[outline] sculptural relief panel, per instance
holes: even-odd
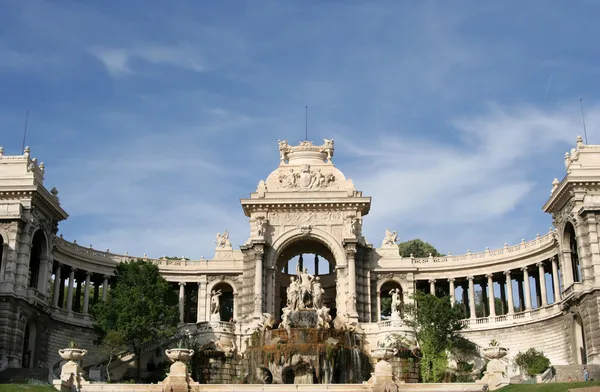
[[[343,212],[339,211],[286,211],[284,212],[271,212],[269,215],[269,220],[271,224],[276,225],[287,224],[293,222],[302,222],[313,225],[324,224],[341,224],[343,221]]]

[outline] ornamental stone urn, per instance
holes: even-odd
[[[370,350],[371,356],[372,357],[380,361],[385,361],[395,356],[398,352],[399,351],[395,348],[378,347]]]
[[[507,355],[508,351],[506,348],[498,346],[489,346],[491,347],[484,348],[483,351],[484,357],[491,360],[495,359],[499,359],[504,357]]]
[[[190,349],[179,348],[176,348],[172,349],[167,349],[165,352],[168,358],[173,362],[180,362],[187,363],[191,359],[194,354],[194,350]]]
[[[167,377],[161,384],[165,385],[165,390],[176,392],[188,392],[191,385],[195,385],[197,384],[190,376],[187,371],[186,363],[190,361],[194,354],[194,350],[179,348],[165,350],[165,354],[173,363],[170,368],[170,371]]]
[[[482,349],[484,357],[490,360],[487,365],[486,370],[482,379],[477,381],[477,383],[488,385],[489,390],[493,391],[509,384],[510,380],[507,374],[507,364],[500,359],[507,355],[508,349],[500,346],[496,343]]]
[[[58,351],[58,352],[61,358],[68,361],[78,361],[82,359],[87,353],[87,350],[78,348],[67,348],[59,350]]]

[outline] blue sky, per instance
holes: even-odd
[[[247,240],[249,227],[239,204],[278,164],[277,138],[295,143],[304,138],[304,106],[309,104],[309,139],[320,143],[324,137],[336,139],[335,163],[373,202],[371,213],[363,222],[367,239],[379,247],[386,227],[397,230],[401,241],[419,237],[434,244],[441,252],[464,253],[516,243],[547,231],[552,219],[541,211],[555,177],[564,177],[563,156],[582,132],[579,98],[584,98],[589,143],[600,143],[600,54],[596,42],[600,32],[600,3],[593,1],[563,2],[533,1],[478,2],[340,1],[253,1],[189,2],[135,1],[4,1],[0,7],[0,143],[8,154],[19,154],[26,107],[30,109],[28,140],[33,155],[47,164],[46,186],[59,188],[62,205],[72,215],[59,228],[67,239],[120,253],[212,258],[215,234],[227,228],[235,245]]]

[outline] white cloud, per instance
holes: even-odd
[[[110,73],[116,76],[119,75],[131,73],[131,71],[128,66],[128,62],[130,58],[130,53],[123,49],[95,49],[92,53],[99,59]]]
[[[424,233],[432,243],[440,245],[442,250],[453,249],[462,253],[468,248],[482,248],[491,241],[497,244],[515,236],[534,237],[536,233],[522,233],[523,227],[515,228],[515,219],[522,223],[531,217],[511,217],[515,209],[528,198],[539,183],[539,173],[535,173],[536,162],[547,152],[566,150],[573,146],[581,123],[573,106],[558,109],[514,108],[493,107],[486,113],[453,121],[453,129],[463,142],[458,145],[438,142],[432,138],[428,140],[391,135],[382,136],[374,144],[360,140],[353,140],[340,135],[338,149],[347,148],[356,153],[354,161],[345,172],[354,178],[354,182],[363,193],[373,198],[371,213],[365,219],[365,230],[368,238],[377,245],[385,227],[396,227],[404,239],[414,238],[417,232]],[[600,106],[589,109],[589,117],[600,117]],[[562,160],[561,152],[552,156],[560,165]],[[472,234],[467,238],[458,239],[460,231]],[[550,182],[542,184],[541,189],[550,188]],[[560,177],[565,173],[559,172],[554,175]]]
[[[169,65],[198,72],[205,71],[204,60],[193,48],[186,44],[181,45],[166,46],[158,45],[145,45],[128,48],[92,48],[91,53],[100,60],[109,72],[115,76],[119,76],[133,73],[133,64],[136,60],[140,60],[157,65]]]

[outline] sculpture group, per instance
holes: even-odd
[[[292,313],[307,310],[314,310],[317,316],[317,328],[321,328],[326,329],[330,327],[331,317],[329,314],[330,309],[323,305],[323,295],[324,291],[320,282],[320,278],[308,273],[307,269],[301,270],[299,263],[296,264],[296,276],[290,277],[290,284],[287,290],[287,301],[286,305],[282,310],[282,319],[280,327],[288,330],[291,328],[290,319]]]

